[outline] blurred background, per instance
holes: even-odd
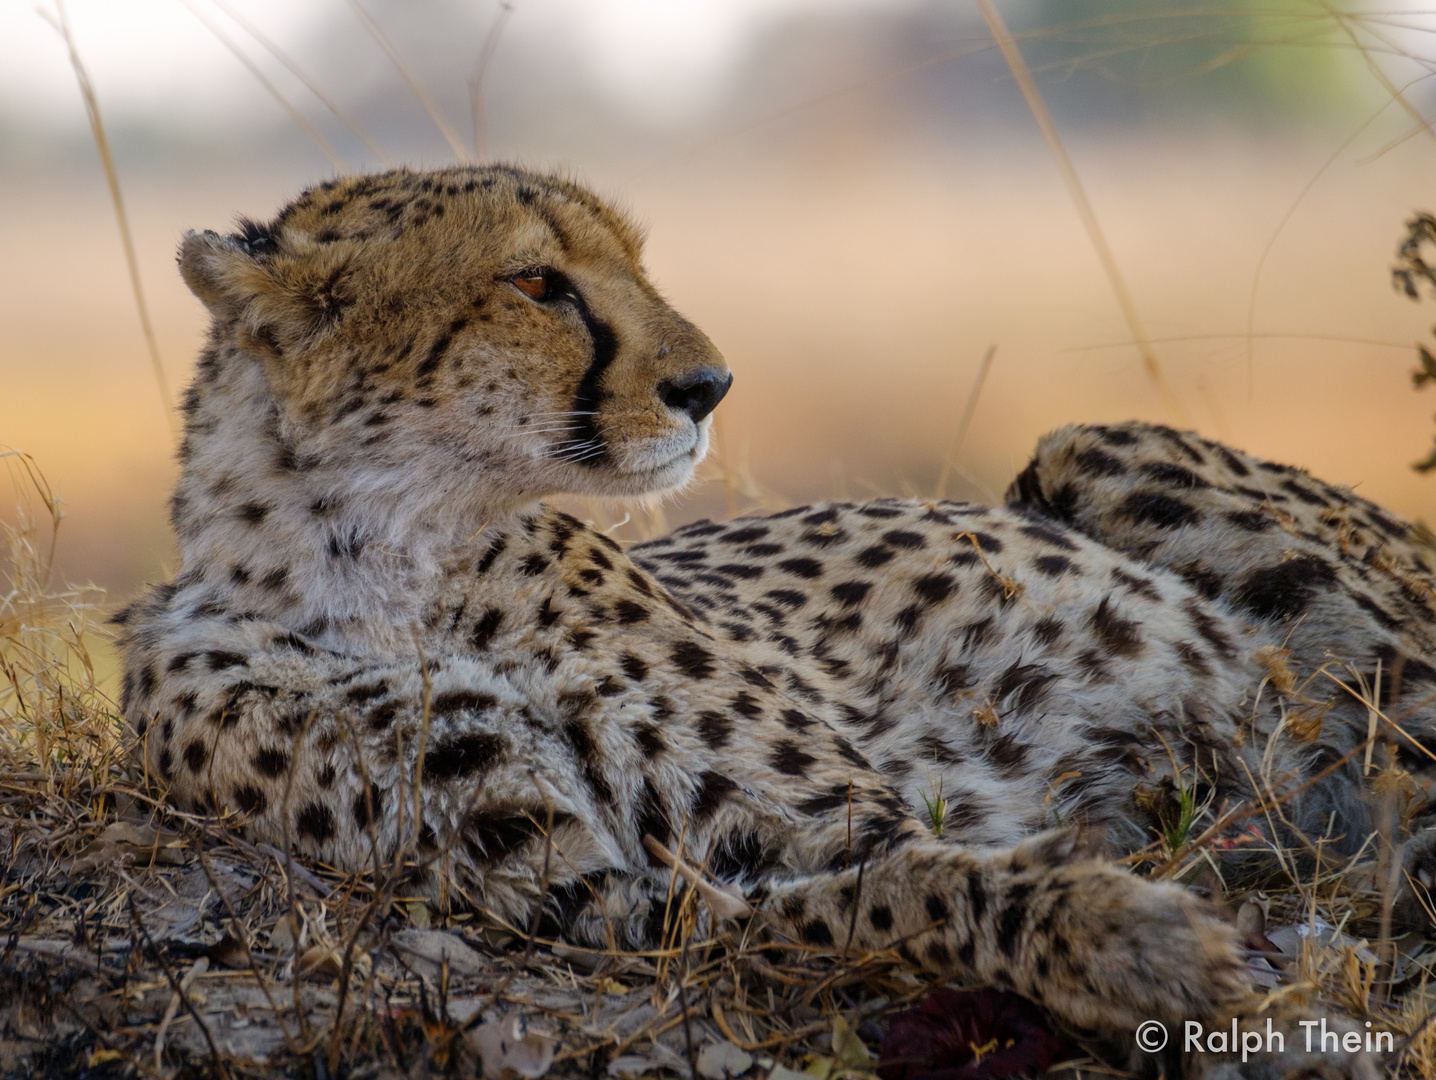
[[[997,0],[1067,148],[1161,368],[1160,387],[1011,71],[970,0],[361,0],[175,0],[69,0],[64,9],[106,125],[170,395],[183,388],[206,321],[172,264],[181,231],[267,217],[302,187],[345,170],[449,164],[461,154],[563,168],[629,208],[649,228],[648,265],[659,287],[715,340],[736,373],[705,480],[661,507],[667,524],[804,500],[934,492],[989,347],[996,348],[946,489],[949,496],[995,502],[1043,432],[1066,422],[1139,418],[1183,425],[1344,484],[1408,517],[1436,518],[1436,481],[1411,470],[1431,445],[1436,392],[1412,389],[1416,341],[1429,338],[1436,302],[1415,303],[1391,287],[1395,250],[1415,209],[1436,209],[1436,140],[1421,118],[1436,117],[1436,19],[1403,0],[1256,0],[1227,6],[1159,0]],[[64,41],[40,13],[57,14],[52,1],[4,0],[0,31],[0,444],[30,453],[65,500],[56,564],[62,578],[104,586],[115,604],[164,574],[172,555],[164,508],[175,474],[172,437],[140,325],[113,207]]]

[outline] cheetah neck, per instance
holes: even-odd
[[[481,554],[495,531],[511,528],[540,509],[537,499],[515,500],[477,484],[455,499],[451,479],[428,476],[423,462],[406,463],[402,470],[353,460],[353,456],[293,433],[258,360],[236,350],[219,365],[204,365],[188,397],[182,473],[171,508],[181,563],[175,586],[203,610],[270,619],[333,648],[363,652],[412,651],[414,628],[454,567]]]

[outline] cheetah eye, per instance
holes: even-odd
[[[532,299],[538,301],[544,301],[550,299],[553,295],[556,274],[545,269],[525,272],[514,276],[510,280],[519,290]]]

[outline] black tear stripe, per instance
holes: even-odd
[[[570,283],[564,297],[572,301],[592,340],[593,357],[579,384],[573,400],[576,424],[568,448],[575,450],[582,448],[581,464],[591,468],[599,467],[608,458],[608,448],[603,442],[595,422],[598,406],[606,396],[601,386],[604,375],[615,359],[618,346],[617,336],[610,326],[593,315],[578,289]]]

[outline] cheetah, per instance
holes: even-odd
[[[1214,905],[1176,884],[1140,879],[1098,856],[1146,847],[1161,824],[1161,791],[1200,783],[1225,805],[1253,801],[1263,777],[1295,789],[1285,820],[1356,841],[1371,824],[1354,755],[1368,729],[1348,671],[1309,687],[1328,650],[1384,664],[1384,701],[1410,705],[1402,729],[1419,741],[1429,731],[1430,561],[1407,526],[1351,496],[1190,435],[1142,425],[1066,429],[1046,439],[1005,507],[884,499],[695,525],[630,550],[542,501],[552,495],[631,496],[677,488],[691,478],[732,375],[712,342],[664,301],[642,270],[640,231],[620,212],[571,180],[501,165],[338,178],[304,193],[268,223],[184,236],[178,266],[214,320],[183,407],[182,473],[171,506],[179,572],[118,615],[125,658],[122,708],[144,766],[180,808],[230,815],[248,835],[357,871],[413,849],[432,894],[584,943],[639,947],[657,937],[675,873],[704,885],[711,922],[748,918],[781,939],[841,950],[893,949],[935,979],[981,979],[1034,999],[1065,1024],[1122,1042],[1144,1020],[1225,1019],[1253,1006],[1239,935]],[[941,836],[921,814],[923,791],[940,789],[948,805]],[[1297,737],[1293,716],[1320,698]]]

